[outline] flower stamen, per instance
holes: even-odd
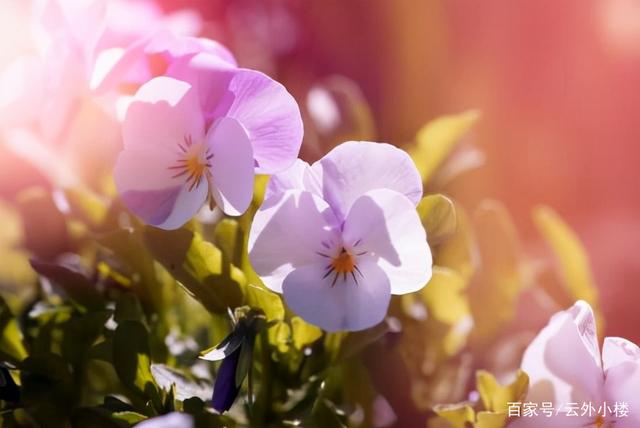
[[[357,286],[358,280],[355,274],[357,272],[362,277],[364,276],[356,264],[356,256],[367,254],[366,251],[354,255],[348,251],[343,247],[337,256],[333,257],[321,252],[315,252],[320,256],[331,259],[331,261],[325,268],[325,273],[322,278],[323,280],[333,274],[334,274],[331,287],[334,287],[340,275],[342,275],[344,281],[346,281],[348,275],[351,275]]]
[[[184,137],[184,141],[177,144],[180,151],[179,155],[181,156],[174,165],[168,167],[169,170],[177,171],[171,178],[177,178],[187,175],[186,182],[189,192],[198,187],[205,177],[210,187],[211,183],[211,165],[210,160],[215,156],[210,152],[210,148],[205,148],[202,144],[194,143],[190,134]],[[211,193],[209,188],[209,198]]]

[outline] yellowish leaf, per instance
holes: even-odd
[[[476,374],[476,378],[477,388],[479,393],[485,410],[500,413],[507,413],[508,409],[508,403],[513,402],[518,402],[524,399],[528,389],[529,379],[526,373],[520,370],[516,373],[516,379],[511,383],[504,386],[499,383],[491,373],[480,369]]]
[[[459,141],[464,137],[479,118],[479,112],[475,110],[471,110],[460,114],[444,116],[438,118],[428,123],[417,133],[416,140],[417,144],[413,149],[409,151],[416,164],[424,182],[428,182],[440,166],[447,158]]]
[[[547,206],[541,206],[534,209],[533,216],[535,224],[553,251],[558,263],[562,279],[567,290],[573,300],[584,300],[592,306],[600,318],[598,308],[598,290],[591,270],[587,253],[576,234],[561,218],[557,213]]]
[[[427,234],[427,239],[431,245],[436,245],[455,233],[457,226],[457,219],[454,204],[450,199],[443,195],[439,194],[425,196],[417,206],[417,210]]]

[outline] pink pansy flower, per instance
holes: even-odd
[[[359,330],[373,326],[385,318],[391,295],[414,292],[425,286],[431,275],[431,253],[426,240],[426,233],[414,208],[422,193],[422,183],[413,163],[406,153],[387,144],[363,142],[349,142],[339,146],[311,167],[300,160],[284,173],[274,176],[266,199],[254,219],[249,239],[249,252],[253,267],[268,288],[283,295],[290,308],[306,320],[328,331]]]
[[[516,418],[510,426],[523,427],[553,427],[636,428],[640,426],[640,348],[627,340],[615,337],[606,337],[601,355],[592,308],[585,301],[578,301],[574,306],[553,316],[548,324],[529,345],[523,357],[522,368],[530,377],[530,388],[525,401],[535,403],[552,403],[554,411],[548,417],[540,412],[538,416]]]
[[[240,215],[247,209],[252,197],[254,171],[271,172],[270,168],[259,169],[260,165],[286,167],[293,162],[299,150],[302,138],[302,122],[296,102],[283,86],[258,71],[235,68],[226,64],[220,72],[220,81],[215,91],[202,91],[207,83],[193,84],[167,76],[157,77],[144,84],[137,92],[126,113],[123,125],[124,150],[119,156],[115,170],[116,185],[126,205],[147,223],[165,229],[178,228],[194,216],[206,201],[210,207],[216,205],[229,215]],[[220,58],[207,54],[203,59],[219,64]]]
[[[78,184],[78,173],[88,165],[110,167],[120,145],[119,128],[116,118],[114,94],[98,98],[90,91],[89,78],[103,67],[96,66],[96,57],[101,58],[101,53],[121,49],[164,28],[176,28],[189,34],[198,25],[196,17],[185,17],[184,12],[177,20],[172,16],[164,17],[154,4],[148,1],[100,0],[38,0],[33,3],[32,35],[35,53],[17,59],[0,73],[0,127],[3,140],[10,149],[34,164],[47,174],[54,183],[65,186]],[[138,24],[133,27],[123,27],[121,23],[123,15],[133,19],[134,14]],[[90,138],[95,144],[88,145],[84,142]],[[86,134],[91,129],[91,138]]]

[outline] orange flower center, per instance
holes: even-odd
[[[355,270],[356,262],[355,257],[348,252],[343,248],[339,255],[332,260],[331,265],[335,273],[342,274],[346,274],[351,273]]]
[[[603,416],[602,415],[598,415],[595,421],[595,426],[596,428],[600,428],[604,427],[605,421]]]

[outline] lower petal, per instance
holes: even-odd
[[[317,252],[323,250],[323,243],[335,242],[338,238],[336,230],[337,222],[329,206],[323,200],[309,192],[298,190],[291,190],[278,197],[267,200],[256,214],[253,220],[248,243],[249,255],[252,265],[267,287],[276,292],[282,292],[282,284],[286,276],[295,268],[324,260]]]
[[[240,215],[246,211],[252,199],[254,180],[254,159],[250,140],[243,127],[235,119],[222,118],[212,127],[207,136],[207,142],[211,149],[213,156],[210,161],[213,180],[213,186],[211,190],[218,206],[228,215]]]
[[[135,214],[147,223],[164,229],[175,229],[180,227],[196,214],[206,198],[207,184],[204,180],[195,188],[190,191],[183,178],[174,176],[169,168],[175,161],[172,153],[162,150],[124,150],[119,156],[115,167],[114,176],[117,190],[126,206]]]
[[[368,262],[358,265],[359,272],[336,277],[332,274],[327,276],[325,266],[321,264],[309,265],[294,270],[284,279],[283,290],[285,301],[293,311],[308,322],[318,326],[327,331],[358,331],[374,326],[383,320],[387,312],[391,295],[389,280],[383,271],[373,263]]]
[[[372,258],[390,279],[392,294],[403,294],[417,291],[426,285],[432,275],[432,255],[426,239],[426,233],[413,204],[405,195],[389,189],[378,189],[369,192],[357,199],[353,204],[345,221],[343,236],[346,245],[359,243],[351,252],[366,252],[365,257]]]

